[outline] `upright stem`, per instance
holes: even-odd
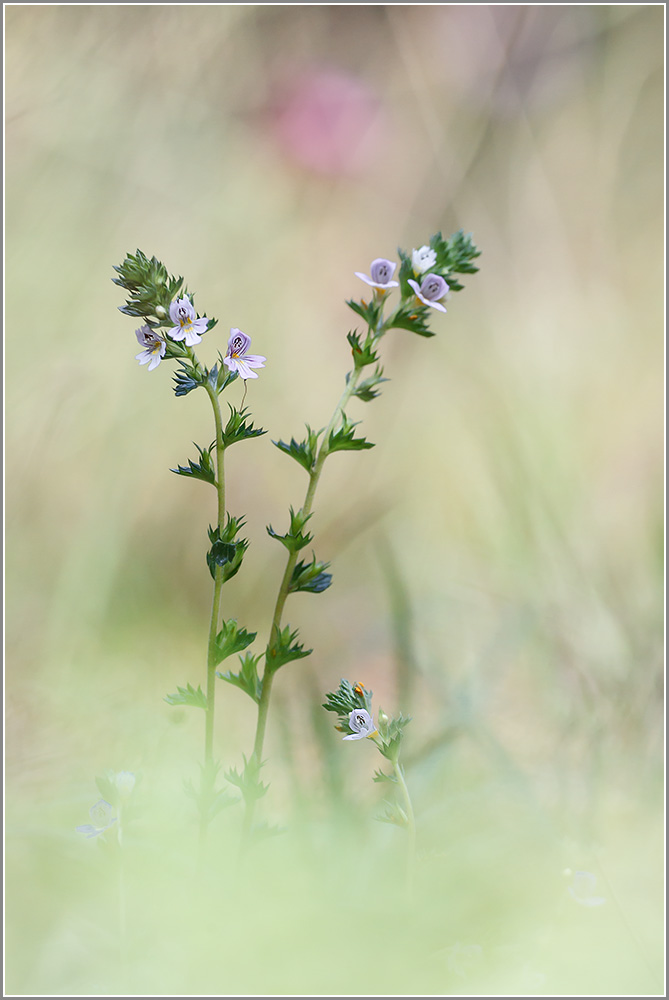
[[[363,369],[356,366],[350,374],[343,392],[323,436],[321,445],[309,477],[309,482],[301,512],[305,518],[311,514],[315,495],[325,461],[329,453],[329,439],[346,405],[356,389]],[[268,668],[268,659],[266,655],[258,712],[253,754],[257,767],[261,764],[274,672]],[[290,584],[297,559],[298,552],[290,552],[279,589],[272,619],[268,644],[268,653],[274,647],[280,629],[285,603],[289,593]],[[255,798],[246,801],[246,808],[243,827],[244,839],[251,832],[256,802]],[[382,309],[377,326],[370,334],[377,339],[383,334],[385,328]]]
[[[329,438],[344,408],[354,392],[360,377],[361,369],[356,368],[352,373],[327,427],[315,462],[310,474],[309,483],[301,511],[305,517],[311,514],[315,494],[328,451]],[[261,764],[274,672],[268,668],[268,662],[266,658],[262,682],[262,690],[258,709],[257,724],[253,751],[257,764]],[[278,593],[271,625],[268,649],[274,646],[281,624],[284,608],[297,558],[298,552],[290,552],[288,558]],[[255,800],[249,800],[247,804],[244,825],[244,834],[249,834],[252,825],[255,808]]]
[[[214,589],[208,640],[205,725],[204,768],[202,793],[206,790],[206,794],[210,796],[213,786],[213,743],[215,704],[216,639],[220,616],[222,581],[221,567],[215,566]],[[215,419],[217,472],[216,480],[217,498],[217,525],[220,534],[225,524],[225,493],[223,428],[219,400],[216,391],[207,383],[205,387],[211,401]],[[208,822],[208,804],[203,801],[200,831],[200,841],[203,846]]]
[[[397,759],[392,761],[395,775],[403,796],[405,807],[405,811],[407,818],[407,827],[408,839],[406,877],[407,891],[411,895],[413,884],[413,874],[415,859],[415,846],[416,836],[415,819],[412,804],[406,783],[404,777],[403,770]]]

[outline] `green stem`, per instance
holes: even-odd
[[[329,439],[344,409],[354,392],[362,374],[362,368],[356,367],[350,374],[343,392],[323,436],[321,445],[309,477],[309,482],[301,512],[305,517],[311,514],[315,495],[325,461],[329,453]],[[253,753],[257,767],[261,765],[274,673],[269,667],[266,655],[259,703]],[[281,625],[284,607],[289,593],[290,584],[297,559],[297,551],[289,554],[277,597],[270,629],[268,652],[274,647]],[[251,830],[255,811],[256,799],[249,799],[246,803],[243,831],[244,841]],[[385,331],[382,312],[373,335],[378,340]]]
[[[204,765],[203,783],[207,783],[207,794],[211,795],[213,788],[213,745],[215,702],[216,639],[220,616],[222,579],[220,566],[215,568],[214,586],[207,652],[207,666],[205,728]],[[205,387],[211,401],[215,419],[217,472],[216,482],[217,496],[217,523],[220,534],[225,524],[225,491],[223,426],[218,396],[215,390],[206,382]],[[204,842],[208,821],[204,801],[200,831],[201,843]]]
[[[413,885],[413,876],[415,860],[415,851],[416,833],[414,813],[408,789],[399,760],[396,759],[392,761],[395,775],[397,782],[400,787],[404,801],[407,820],[408,843],[407,850],[406,884],[408,893],[411,894]]]

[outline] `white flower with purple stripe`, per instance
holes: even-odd
[[[102,799],[90,808],[89,813],[92,823],[79,826],[76,827],[76,831],[86,835],[88,839],[95,837],[103,833],[108,829],[116,822],[116,818],[113,814],[113,807],[106,800]]]
[[[172,301],[169,311],[170,318],[175,325],[167,332],[174,341],[185,341],[186,346],[192,347],[201,342],[201,334],[206,332],[209,320],[205,317],[196,318],[196,313],[188,296]]]
[[[166,346],[165,340],[155,334],[148,325],[144,325],[139,329],[135,331],[138,342],[144,348],[136,357],[141,366],[147,364],[149,372],[154,369],[159,365],[165,354]]]
[[[360,272],[355,272],[355,275],[372,287],[376,289],[387,290],[394,287],[398,287],[399,283],[392,279],[397,264],[383,258],[376,258],[370,265],[371,278]]]
[[[418,250],[414,249],[412,253],[412,265],[415,276],[421,274],[427,271],[436,264],[437,256],[436,251],[432,249],[429,246],[425,245]]]
[[[444,278],[436,274],[428,274],[423,280],[420,286],[415,280],[409,278],[408,283],[413,289],[418,299],[426,305],[443,312],[447,312],[446,308],[439,302],[449,293],[449,287]]]
[[[259,377],[252,368],[264,368],[266,359],[264,356],[251,355],[247,354],[251,341],[250,337],[237,328],[231,328],[227,354],[223,360],[231,372],[238,372],[243,380]]]
[[[354,731],[350,734],[342,738],[345,740],[357,740],[368,737],[373,737],[378,732],[374,724],[373,719],[369,712],[364,709],[355,709],[350,713],[348,722],[349,728]]]

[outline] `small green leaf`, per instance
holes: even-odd
[[[430,318],[430,310],[415,297],[411,301],[401,304],[395,312],[388,318],[387,329],[404,329],[427,338],[436,335],[427,327],[427,322]]]
[[[325,572],[330,563],[317,562],[314,555],[311,563],[299,561],[294,568],[289,587],[289,593],[301,592],[319,593],[325,590],[332,584],[332,574]]]
[[[371,714],[371,707],[373,692],[367,689],[359,682],[354,685],[346,679],[341,679],[338,690],[334,692],[329,692],[326,696],[326,701],[322,707],[338,715],[339,723],[339,728],[347,733],[351,732],[348,722],[351,712],[357,709],[364,709]]]
[[[229,403],[230,417],[222,433],[223,442],[226,447],[248,438],[259,437],[267,432],[262,429],[254,428],[253,424],[248,420],[250,410],[246,408],[239,411]]]
[[[271,525],[267,526],[267,532],[273,538],[279,541],[291,552],[296,552],[308,545],[313,536],[309,533],[304,533],[304,527],[312,514],[304,515],[300,509],[296,514],[291,505],[290,512],[290,517],[291,521],[289,530],[285,535],[281,535],[274,531]]]
[[[262,693],[262,681],[258,674],[257,666],[263,654],[255,655],[248,653],[239,657],[241,668],[237,674],[230,671],[223,673],[217,671],[216,675],[221,679],[239,688],[248,695],[258,704]]]
[[[371,401],[380,394],[376,389],[377,386],[389,380],[382,376],[383,369],[377,366],[374,374],[361,382],[357,385],[352,394],[353,395],[365,402]],[[352,373],[348,373],[346,377],[347,384],[349,381]]]
[[[357,331],[350,331],[347,335],[347,339],[351,347],[355,368],[359,369],[376,362],[379,358],[374,348],[378,339],[369,332],[363,344],[361,341],[360,336]]]
[[[236,621],[232,619],[223,623],[223,626],[215,638],[214,651],[215,663],[218,664],[230,656],[245,649],[255,640],[257,633],[250,633],[243,628],[239,628]]]
[[[195,444],[200,456],[199,461],[195,462],[188,460],[188,466],[183,467],[179,465],[176,469],[170,469],[174,473],[180,475],[202,480],[216,486],[216,478],[215,471],[211,456],[212,451],[215,446],[215,441],[207,448],[202,449],[196,444]]]
[[[221,571],[223,583],[231,578],[239,571],[249,541],[245,539],[236,539],[237,533],[244,524],[243,518],[236,519],[227,514],[227,521],[221,533],[217,527],[208,529],[209,538],[212,545],[206,557],[211,575],[215,580],[217,570]]]
[[[275,625],[272,640],[268,646],[265,654],[267,670],[274,672],[287,663],[293,660],[305,657],[311,654],[312,650],[304,650],[303,646],[297,642],[298,630],[290,631],[289,625],[282,629]]]
[[[174,372],[175,394],[177,397],[185,395],[204,384],[201,373],[192,365],[184,361],[180,361],[180,367]]]
[[[354,435],[354,428],[360,422],[350,422],[343,412],[342,415],[342,426],[336,431],[332,431],[327,442],[327,453],[343,450],[362,450],[374,447],[373,443],[368,442],[363,438],[356,438]]]
[[[397,778],[393,775],[389,775],[379,770],[376,770],[373,779],[374,782],[381,783],[387,782],[390,783],[397,783]]]
[[[381,745],[379,749],[383,756],[392,761],[398,760],[402,740],[404,735],[404,730],[412,718],[403,716],[401,713],[396,717],[388,717],[383,713],[379,712],[378,719],[378,729]]]
[[[382,300],[373,298],[368,304],[364,299],[359,302],[349,299],[346,303],[353,311],[362,317],[371,329],[376,330],[381,316],[382,308]]]
[[[166,696],[164,700],[171,705],[187,705],[201,708],[206,710],[207,706],[207,701],[206,696],[199,685],[195,690],[190,683],[184,688],[177,686],[177,693]]]
[[[303,441],[298,443],[293,437],[289,445],[281,440],[272,442],[275,446],[285,453],[291,456],[310,474],[313,468],[316,458],[318,438],[323,431],[314,432],[307,424],[307,438]]]
[[[391,824],[396,825],[402,828],[407,828],[409,824],[407,815],[403,808],[396,802],[387,801],[384,801],[385,813],[376,817],[379,821]]]
[[[269,786],[261,782],[259,777],[262,764],[258,764],[255,755],[253,753],[248,760],[243,754],[244,767],[240,773],[236,768],[231,768],[225,775],[227,780],[232,784],[239,787],[246,802],[255,801],[265,795]]]

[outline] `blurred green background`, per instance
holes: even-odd
[[[662,994],[663,900],[663,5],[6,6],[6,838],[7,992],[23,995],[120,993]],[[268,735],[263,818],[287,828],[237,871],[240,808],[223,812],[212,829],[217,856],[205,885],[194,874],[196,817],[182,780],[196,779],[202,739],[201,713],[163,703],[176,684],[203,683],[211,583],[204,559],[207,524],[215,519],[214,491],[168,472],[214,436],[206,394],[174,397],[168,363],[150,374],[133,359],[139,348],[111,268],[137,246],[186,278],[200,312],[220,319],[199,353],[210,364],[237,325],[269,361],[246,399],[267,436],[230,451],[227,507],[246,516],[251,545],[241,572],[224,590],[224,612],[265,639],[284,559],[264,526],[287,527],[287,505],[302,503],[307,477],[270,443],[328,423],[351,358],[344,334],[356,324],[344,300],[365,293],[353,271],[462,227],[475,236],[482,269],[434,320],[432,341],[395,330],[382,343],[388,382],[379,401],[349,407],[375,449],[329,459],[313,517],[318,557],[331,560],[335,583],[324,595],[291,597],[286,617],[314,652],[278,675]],[[343,744],[319,704],[344,676],[373,688],[375,708],[412,713],[405,754],[418,822],[417,894],[412,908],[399,900],[403,832],[375,822],[384,789],[370,780],[380,762],[370,743]],[[93,779],[106,767],[140,773],[137,823],[127,839],[129,945],[120,964],[113,859],[74,832],[99,796]],[[241,692],[219,685],[215,750],[227,769],[252,749],[253,705]],[[563,868],[595,872],[606,906],[581,908],[566,893]]]

